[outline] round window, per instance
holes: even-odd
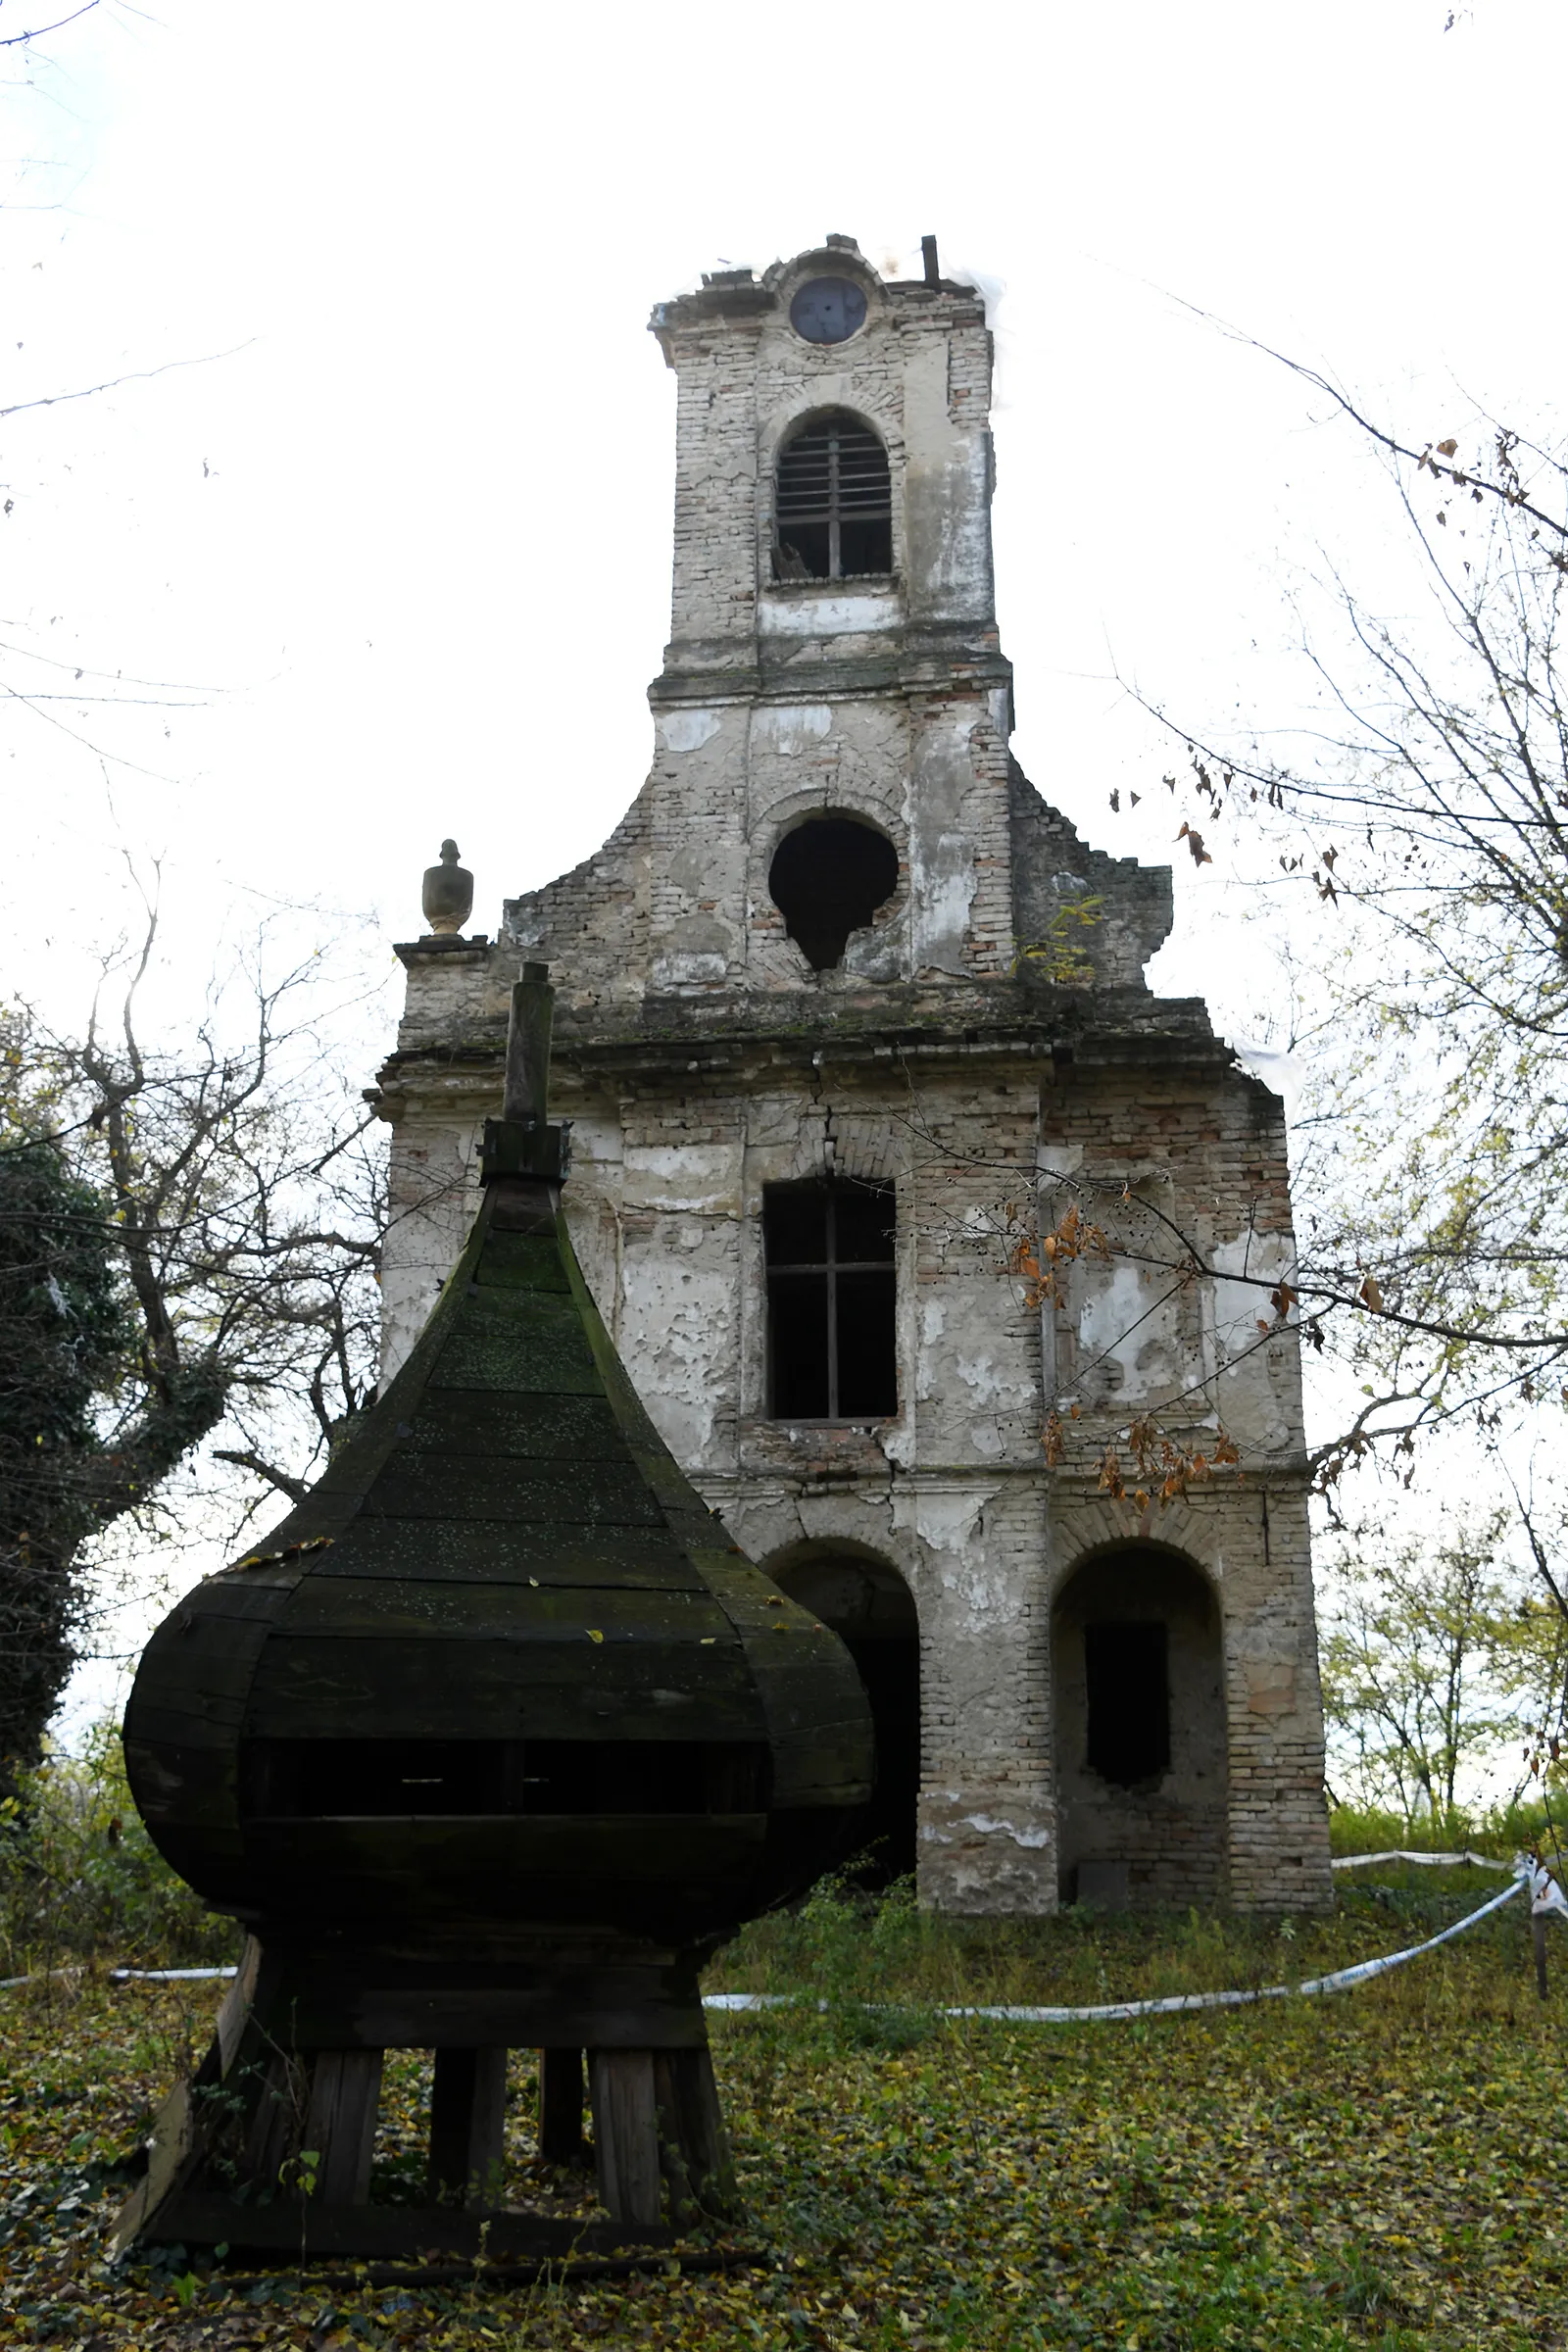
[[[855,817],[826,814],[807,820],[785,835],[774,854],[769,872],[769,892],[786,920],[786,930],[817,972],[841,963],[851,933],[868,927],[877,909],[895,893],[899,878],[899,857],[888,837],[868,822]]]
[[[836,276],[809,280],[797,291],[790,308],[791,322],[797,332],[808,341],[820,344],[833,344],[846,340],[859,328],[865,319],[867,305],[864,290],[856,282]]]

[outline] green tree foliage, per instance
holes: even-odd
[[[0,1799],[0,1978],[89,1961],[135,1966],[164,1967],[230,1961],[241,1937],[232,1921],[210,1913],[159,1854],[136,1811],[127,1787],[118,1727],[106,1721],[91,1727],[78,1757],[48,1753],[40,1765],[21,1771],[14,1792]]]
[[[30,1136],[0,1128],[0,1786],[15,1762],[31,1763],[72,1664],[80,1592],[71,1570],[78,1545],[97,1524],[99,1399],[119,1387],[132,1336],[114,1257],[103,1200],[73,1174],[58,1145],[46,1136]]]
[[[1339,1756],[1333,1777],[1356,1805],[1394,1809],[1406,1822],[1453,1823],[1487,1775],[1511,1766],[1516,1797],[1531,1779],[1529,1727],[1544,1713],[1559,1717],[1568,1650],[1568,1628],[1547,1595],[1531,1592],[1505,1557],[1513,1515],[1501,1508],[1470,1522],[1455,1520],[1439,1540],[1394,1542],[1364,1529],[1342,1533],[1326,1578],[1321,1660],[1326,1722]]]
[[[181,1036],[144,1045],[134,1011],[157,933],[152,919],[111,1024],[94,1015],[77,1038],[53,1033],[24,1009],[0,1018],[0,1771],[31,1763],[84,1633],[87,1578],[107,1531],[133,1529],[142,1540],[206,1532],[223,1539],[277,1494],[296,1497],[373,1379],[383,1186],[381,1156],[323,1038],[330,974],[314,955],[273,983],[253,956]],[[170,1482],[205,1441],[219,1470],[196,1495]]]

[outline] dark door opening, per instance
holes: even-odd
[[[911,1595],[898,1573],[880,1563],[834,1554],[773,1572],[778,1585],[844,1640],[862,1681],[871,1709],[875,1741],[876,1773],[873,1795],[857,1824],[849,1852],[855,1884],[874,1891],[915,1872],[917,1856],[917,1809],[920,1782],[920,1686],[918,1622]]]
[[[1145,1543],[1094,1553],[1063,1584],[1053,1617],[1053,1697],[1061,1899],[1143,1906],[1223,1900],[1229,1837],[1228,1732],[1222,1624],[1217,1596],[1196,1565],[1158,1544]]]
[[[1108,1622],[1084,1626],[1087,1707],[1087,1764],[1110,1783],[1129,1788],[1162,1775],[1170,1764],[1170,1730],[1166,1626],[1161,1622]]]

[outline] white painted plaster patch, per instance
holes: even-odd
[[[687,753],[704,747],[720,731],[720,716],[712,710],[698,709],[678,709],[662,713],[659,722],[662,748],[673,753]]]
[[[715,1358],[722,1360],[733,1341],[734,1284],[728,1266],[688,1258],[671,1262],[629,1252],[624,1262],[621,1350],[627,1368],[662,1437],[681,1462],[701,1467],[710,1451],[722,1383],[714,1377]]]
[[[720,953],[701,952],[661,956],[654,960],[652,975],[654,988],[663,990],[723,980],[728,968],[726,956]]]
[[[904,1528],[910,1527],[932,1551],[960,1555],[971,1542],[983,1511],[1000,1490],[994,1486],[965,1486],[895,1495],[895,1524]]]
[[[961,869],[934,875],[928,866],[921,874],[918,909],[921,949],[916,960],[939,961],[942,951],[962,945],[977,885],[971,857],[967,856]],[[955,846],[945,838],[940,846],[945,851]],[[957,847],[967,854],[967,844],[957,843]]]
[[[881,1497],[801,1496],[798,1503],[798,1517],[802,1535],[814,1542],[836,1539],[866,1542],[878,1548],[886,1544],[888,1533],[888,1514],[885,1500]]]
[[[985,1836],[1004,1836],[1022,1848],[1041,1851],[1053,1842],[1050,1830],[1024,1830],[1011,1823],[981,1814],[963,1815],[959,1826],[973,1829]]]
[[[1005,1409],[1021,1409],[1029,1404],[1034,1394],[1032,1383],[1024,1380],[1007,1378],[991,1356],[968,1356],[958,1353],[954,1360],[958,1377],[972,1393],[976,1401]]]
[[[761,635],[805,637],[828,636],[890,628],[900,625],[903,619],[902,601],[896,594],[875,594],[796,598],[761,596],[759,607],[759,628]]]
[[[1215,1245],[1211,1259],[1217,1278],[1211,1286],[1212,1337],[1217,1368],[1221,1369],[1236,1356],[1251,1348],[1258,1338],[1257,1321],[1273,1317],[1268,1291],[1295,1269],[1295,1247],[1289,1235],[1244,1235]]]
[[[1110,1365],[1120,1374],[1114,1388],[1118,1401],[1131,1404],[1182,1385],[1184,1365],[1178,1301],[1158,1302],[1159,1289],[1144,1280],[1141,1268],[1124,1262],[1095,1271],[1079,1316],[1079,1342],[1086,1380],[1102,1381]]]
[[[740,1155],[738,1147],[689,1145],[626,1150],[624,1168],[624,1202],[630,1208],[669,1212],[690,1211],[739,1215]]]
[[[1084,1154],[1084,1147],[1080,1145],[1043,1144],[1039,1147],[1037,1164],[1043,1174],[1064,1180],[1075,1174],[1081,1166]]]
[[[758,710],[753,720],[753,741],[760,746],[770,748],[784,756],[796,756],[822,742],[832,731],[833,715],[831,708],[825,705],[767,706]]]
[[[878,1443],[885,1458],[900,1469],[907,1469],[913,1466],[916,1450],[914,1431],[905,1422],[879,1432]]]

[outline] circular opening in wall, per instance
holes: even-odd
[[[867,926],[898,886],[898,856],[887,836],[867,822],[849,816],[827,815],[808,819],[786,835],[775,853],[769,872],[769,890],[786,922],[788,933],[816,971],[831,969],[841,962],[850,934]]]

